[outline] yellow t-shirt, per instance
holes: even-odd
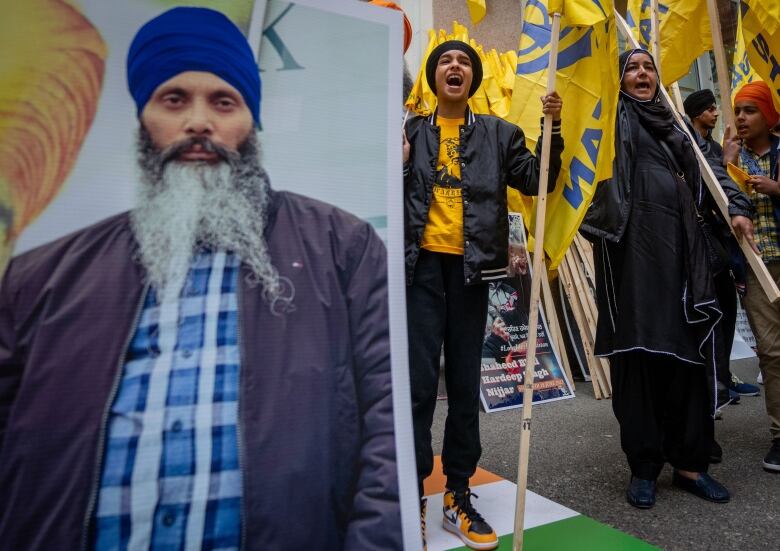
[[[462,255],[464,251],[463,220],[463,211],[459,147],[459,127],[464,124],[464,118],[449,119],[439,116],[436,123],[440,128],[440,143],[436,177],[427,223],[423,234],[421,247],[430,251]]]

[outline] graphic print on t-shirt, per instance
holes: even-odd
[[[463,214],[459,130],[464,121],[460,119],[446,119],[439,116],[437,122],[440,128],[440,141],[437,170],[432,192],[432,200],[427,223],[423,236],[422,247],[430,251],[457,254],[463,254]]]
[[[445,203],[449,209],[457,208],[457,204],[461,202],[460,160],[458,148],[460,141],[456,138],[447,138],[442,140],[440,147],[444,152],[446,156],[446,163],[442,165],[440,157],[433,193],[434,193],[434,201]]]

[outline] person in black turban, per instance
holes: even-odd
[[[715,97],[712,91],[708,89],[692,92],[684,101],[683,104],[686,115],[688,116],[695,130],[705,139],[709,138],[717,122],[719,114],[715,101]]]

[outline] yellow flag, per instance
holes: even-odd
[[[472,22],[475,25],[479,23],[484,17],[486,13],[486,0],[466,0],[467,5]]]
[[[511,98],[512,91],[514,87],[515,73],[517,65],[517,54],[515,50],[512,50],[501,54],[500,57],[503,69],[502,87],[505,91],[506,95]]]
[[[411,92],[405,103],[407,109],[423,116],[427,116],[432,113],[436,105],[436,98],[429,86],[425,77],[425,66],[428,58],[433,49],[440,43],[439,36],[434,30],[429,30],[429,42],[425,53],[422,58],[421,67]]]
[[[774,92],[773,97],[776,109],[780,112],[780,7],[775,0],[742,0],[740,7],[742,19],[742,29],[747,56],[751,67],[760,78],[765,81]]]
[[[483,48],[472,41],[472,45],[480,55],[483,67],[483,76],[481,88],[484,89],[488,104],[489,110],[484,114],[489,114],[504,118],[508,116],[510,103],[509,99],[503,92],[501,88],[500,81],[501,74],[500,67],[496,65],[495,60],[499,56],[493,57],[495,51],[484,53]],[[475,114],[480,112],[474,109]]]
[[[762,23],[763,27],[769,34],[774,36],[780,28],[780,4],[775,0],[751,0],[745,2],[755,14],[758,20]]]
[[[737,26],[735,50],[733,60],[731,88],[731,101],[733,105],[735,95],[743,85],[760,78],[752,68],[749,60],[742,29],[742,16],[739,12]]]
[[[713,47],[706,0],[665,0],[659,3],[660,69],[663,82],[668,84],[677,81],[686,75],[695,59]],[[632,29],[634,36],[643,47],[651,49],[651,0],[628,0],[626,21]]]
[[[548,195],[545,231],[545,249],[551,260],[550,267],[554,268],[560,263],[577,231],[594,193],[597,182],[611,177],[614,154],[614,134],[619,78],[617,68],[617,33],[614,18],[614,0],[579,0],[582,9],[594,14],[601,12],[601,22],[593,26],[572,26],[568,20],[568,13],[564,7],[560,37],[556,90],[563,99],[562,130],[565,143],[561,169],[554,192]],[[525,10],[519,48],[515,83],[508,120],[525,130],[528,148],[534,148],[540,134],[541,103],[539,97],[545,95],[551,31],[551,21],[546,0],[528,0]],[[509,191],[510,209],[522,212],[531,229],[533,224],[528,214],[528,202],[514,190]]]
[[[453,33],[446,36],[446,39],[449,40],[453,39],[462,41],[468,43],[470,42],[468,32],[468,28],[454,20],[453,25]]]
[[[592,26],[601,21],[606,20],[608,16],[598,0],[547,0],[547,10],[551,17],[553,13],[560,13],[568,25],[573,26]]]

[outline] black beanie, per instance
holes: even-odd
[[[481,83],[483,74],[482,64],[478,54],[470,45],[462,41],[456,40],[448,40],[436,47],[429,56],[426,65],[426,78],[429,86],[435,95],[437,93],[435,79],[436,68],[441,55],[448,51],[454,50],[458,50],[467,54],[471,61],[473,77],[470,89],[468,95],[470,97],[477,91]]]
[[[684,101],[683,104],[686,115],[691,119],[693,119],[701,114],[715,104],[715,97],[713,92],[708,89],[692,92]]]

